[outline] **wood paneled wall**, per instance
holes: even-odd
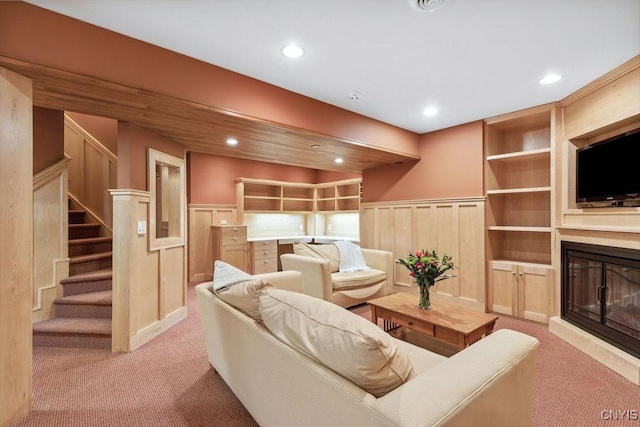
[[[33,177],[33,190],[34,218],[33,224],[34,242],[38,242],[34,247],[33,285],[32,304],[32,321],[36,322],[50,318],[53,302],[56,297],[62,295],[62,290],[59,283],[61,279],[68,277],[69,268],[68,247],[67,170],[70,159],[65,159],[44,170]]]
[[[117,157],[70,118],[65,115],[64,149],[66,154],[71,158],[69,169],[68,189],[70,194],[98,221],[108,230],[113,230],[113,209],[109,189],[117,187]]]
[[[8,426],[29,412],[32,399],[32,333],[31,326],[33,246],[33,200],[31,196],[33,187],[32,84],[30,79],[0,67],[0,249],[0,427]]]
[[[236,215],[237,211],[235,205],[201,205],[191,204],[188,208],[188,240],[189,268],[188,281],[198,281],[211,280],[213,272],[212,245],[211,225],[238,224]]]
[[[484,250],[484,198],[470,198],[399,202],[363,203],[361,207],[361,247],[393,251],[395,259],[406,257],[408,253],[418,250],[436,250],[441,256],[445,253],[452,256],[456,268],[453,273],[456,277],[439,282],[433,289],[434,301],[440,300],[465,306],[478,311],[485,311],[486,300]],[[396,261],[395,278],[396,291],[417,292],[405,267]]]
[[[112,190],[114,212],[113,249],[118,256],[114,258],[113,277],[113,327],[112,352],[126,352],[134,350],[186,317],[186,245],[149,250],[148,234],[137,235],[137,221],[148,221],[150,209],[150,195],[147,191],[129,190]]]

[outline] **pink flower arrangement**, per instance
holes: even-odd
[[[454,264],[451,256],[444,254],[441,261],[435,250],[431,251],[418,250],[414,253],[409,253],[406,259],[397,260],[406,267],[410,271],[409,275],[414,278],[418,286],[433,286],[436,281],[447,279],[453,277],[452,275],[444,275],[445,272],[454,268]]]

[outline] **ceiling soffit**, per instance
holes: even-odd
[[[358,173],[365,169],[419,160],[418,156],[376,148],[365,143],[339,138],[288,126],[169,96],[22,61],[0,56],[0,65],[33,79],[34,105],[42,107],[100,116],[130,122],[182,144],[190,151],[324,170]],[[241,142],[240,146],[232,147],[226,145],[226,140],[231,135]],[[338,165],[333,161],[337,157],[344,158],[344,163]]]

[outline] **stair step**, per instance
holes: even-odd
[[[62,347],[85,348],[96,348],[111,349],[111,338],[112,324],[111,319],[69,318],[55,318],[39,322],[33,323],[33,345],[37,347]]]
[[[80,224],[84,223],[84,220],[86,213],[84,210],[75,210],[70,209],[68,212],[69,224]]]
[[[94,271],[107,269],[112,267],[112,251],[103,252],[72,257],[70,258],[69,267],[69,274],[72,275]]]
[[[112,289],[112,269],[101,269],[103,270],[98,270],[74,275],[61,280],[60,283],[63,288],[63,295],[68,296],[86,293],[103,291]]]
[[[92,237],[94,238],[89,238],[69,240],[68,247],[69,257],[73,257],[93,253],[111,251],[112,249],[112,237]]]
[[[54,300],[55,312],[56,318],[94,318],[111,319],[112,313],[112,291],[104,291],[87,293],[69,296],[59,297]]]
[[[69,224],[68,229],[69,233],[68,240],[87,238],[95,237],[99,237],[99,234],[101,225],[98,223],[89,223],[87,224]]]

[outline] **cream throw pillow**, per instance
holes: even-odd
[[[409,359],[393,341],[390,336],[373,323],[332,303],[303,294],[277,289],[269,289],[264,291],[260,297],[260,312],[265,325],[274,335],[287,344],[313,358],[348,379],[361,388],[377,397],[384,395],[414,377],[413,367]]]
[[[262,294],[263,290],[267,289],[274,288],[273,284],[260,279],[253,279],[247,281],[241,282],[228,287],[221,291],[216,292],[219,298],[245,314],[262,323],[262,320],[259,309],[259,298]]]
[[[329,260],[330,264],[331,273],[338,272],[340,263],[340,257],[338,249],[334,244],[316,244],[312,245],[304,243],[295,243],[293,246],[294,254],[320,259]]]

